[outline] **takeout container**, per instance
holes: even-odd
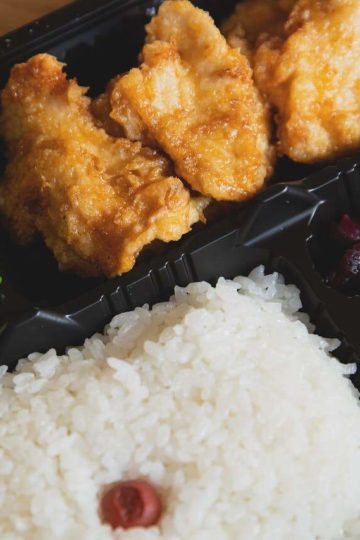
[[[360,296],[350,297],[327,286],[320,272],[321,262],[328,257],[322,238],[330,223],[346,212],[360,212],[360,157],[355,156],[318,170],[281,160],[275,176],[277,183],[269,187],[251,201],[241,204],[227,217],[204,227],[197,227],[179,242],[166,245],[161,254],[138,262],[133,271],[114,279],[82,279],[72,275],[60,273],[52,256],[42,245],[19,248],[2,231],[0,235],[0,273],[5,279],[0,289],[6,298],[0,305],[0,363],[14,368],[17,360],[35,351],[44,352],[53,346],[60,352],[67,346],[80,344],[93,333],[102,329],[114,315],[147,303],[151,304],[168,299],[176,285],[184,286],[193,281],[206,280],[214,283],[220,275],[228,278],[247,273],[257,265],[264,264],[269,272],[278,271],[285,275],[286,280],[300,286],[305,311],[309,313],[318,333],[324,336],[339,338],[342,344],[336,354],[344,363],[357,361],[360,350],[360,333],[357,319],[360,312]],[[81,85],[90,86],[90,94],[99,94],[111,77],[126,70],[136,63],[144,39],[144,25],[155,12],[159,1],[139,0],[82,0],[0,39],[0,88],[5,84],[11,67],[39,52],[50,52],[68,64],[67,72],[72,76],[76,75]],[[218,20],[229,12],[236,2],[232,0],[204,0],[193,3],[208,10]],[[6,161],[0,147],[0,173]]]

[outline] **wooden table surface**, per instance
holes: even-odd
[[[19,27],[66,4],[71,2],[73,0],[0,0],[0,35],[6,33]]]

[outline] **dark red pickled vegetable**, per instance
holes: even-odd
[[[360,280],[360,241],[351,248],[347,250],[340,261],[334,277],[332,281],[332,285],[336,288],[344,288],[348,284],[355,281]]]
[[[351,245],[353,243],[360,241],[360,223],[358,220],[351,218],[348,214],[342,216],[341,221],[337,225],[335,229],[335,237],[340,240],[342,240]]]
[[[120,482],[112,485],[103,495],[101,501],[101,516],[104,522],[110,525],[115,529],[119,527],[126,529],[137,527],[149,527],[156,524],[159,520],[161,515],[162,507],[160,499],[154,487],[149,482],[136,480],[137,481]]]

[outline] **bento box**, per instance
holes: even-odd
[[[356,362],[360,351],[360,334],[358,330],[357,316],[360,311],[360,296],[348,295],[329,286],[324,278],[324,261],[331,259],[331,246],[323,240],[330,225],[345,213],[360,213],[360,181],[359,158],[354,156],[320,168],[297,165],[285,159],[280,160],[272,183],[251,201],[240,204],[227,215],[208,225],[197,227],[180,241],[166,246],[157,254],[145,255],[131,272],[114,279],[81,279],[58,271],[56,261],[43,245],[19,248],[2,231],[0,237],[0,272],[2,276],[0,314],[0,363],[13,368],[17,360],[35,351],[44,352],[52,346],[60,352],[67,346],[81,344],[85,338],[102,329],[114,315],[147,303],[151,305],[167,299],[177,285],[185,286],[191,282],[205,280],[213,283],[221,276],[229,278],[246,273],[259,264],[264,264],[267,270],[281,272],[289,282],[295,283],[301,290],[304,309],[310,315],[318,333],[326,337],[337,337],[342,343],[336,354],[344,362]],[[67,72],[78,77],[80,84],[90,87],[91,95],[100,94],[109,78],[129,68],[136,59],[144,38],[144,25],[155,12],[160,1],[81,0],[0,39],[0,88],[4,85],[12,66],[39,52],[50,52],[67,64]],[[219,21],[236,5],[234,1],[203,0],[193,3],[207,10]],[[5,160],[0,148],[0,175]]]

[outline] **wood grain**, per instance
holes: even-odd
[[[21,26],[66,4],[70,3],[73,0],[0,0],[0,35],[4,34]]]

